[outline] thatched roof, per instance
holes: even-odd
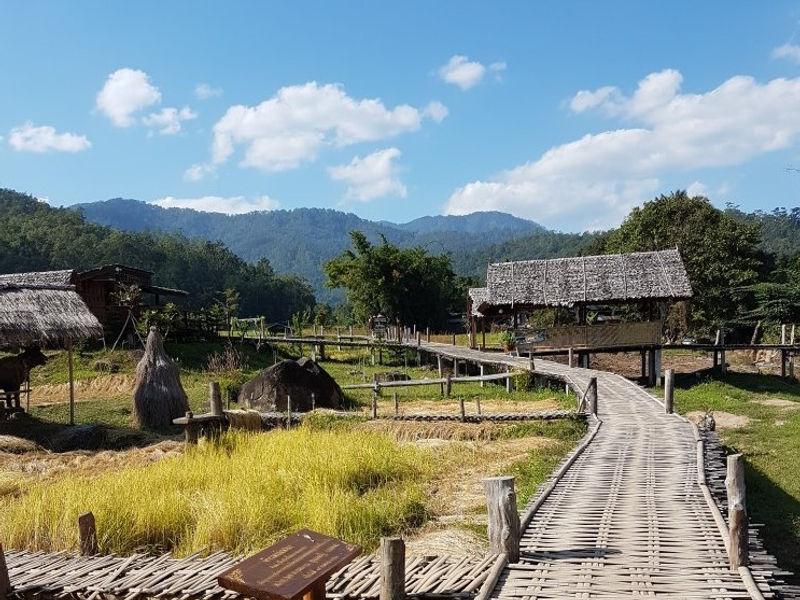
[[[69,286],[72,282],[72,278],[75,270],[60,270],[36,272],[0,274],[0,283],[12,284],[43,286]]]
[[[485,286],[481,288],[469,288],[468,293],[470,301],[471,311],[473,316],[482,316],[482,313],[477,309],[488,301],[488,290]]]
[[[36,344],[43,345],[59,344],[68,339],[75,340],[101,337],[104,331],[97,319],[90,311],[81,298],[73,288],[66,286],[38,285],[20,285],[0,282],[0,347],[17,347]]]
[[[543,260],[518,261],[489,264],[487,272],[488,300],[475,308],[482,311],[490,306],[519,305],[538,307],[570,306],[586,303],[623,302],[647,299],[659,300],[684,299],[692,296],[691,286],[679,252],[674,249],[670,250]]]

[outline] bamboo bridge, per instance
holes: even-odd
[[[716,442],[701,443],[705,434],[681,416],[667,413],[662,402],[634,383],[618,375],[549,361],[488,352],[416,339],[405,347],[458,362],[524,371],[528,370],[563,381],[581,396],[595,377],[597,384],[597,413],[590,417],[590,431],[523,510],[519,561],[509,563],[493,555],[476,559],[442,557],[431,559],[410,558],[406,574],[408,595],[421,598],[473,598],[477,600],[545,600],[561,598],[631,598],[650,597],[680,599],[800,598],[800,590],[782,584],[775,560],[764,552],[756,531],[750,530],[751,565],[734,570],[729,567],[725,510],[721,450]],[[12,585],[21,580],[19,593],[88,598],[154,596],[164,598],[227,598],[233,595],[217,587],[214,575],[231,564],[227,555],[188,559],[85,557],[8,552],[8,565]],[[378,595],[374,556],[343,570],[329,585],[329,596],[339,598],[372,598]],[[306,338],[289,340],[311,344],[318,340]]]

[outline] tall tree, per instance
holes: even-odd
[[[363,321],[371,316],[379,313],[402,322],[437,327],[445,325],[450,310],[462,311],[464,307],[466,282],[454,274],[449,256],[445,255],[432,256],[422,247],[400,248],[383,238],[381,244],[373,245],[360,231],[353,231],[351,235],[353,249],[345,251],[325,265],[326,282],[329,287],[345,289],[356,318]]]
[[[757,224],[744,222],[714,207],[707,198],[699,196],[689,197],[685,191],[677,191],[668,195],[663,195],[633,210],[620,227],[609,234],[604,243],[604,251],[609,252],[647,251],[679,248],[694,292],[691,317],[693,325],[701,327],[713,327],[730,321],[743,311],[747,293],[746,288],[756,282],[760,261],[759,249],[760,231]]]

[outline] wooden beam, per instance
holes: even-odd
[[[405,543],[400,537],[382,537],[380,544],[381,567],[380,574],[380,600],[404,600],[406,595],[405,588]]]
[[[69,425],[75,425],[75,404],[74,381],[73,347],[73,342],[69,337],[67,340],[68,362],[69,397]]]
[[[487,508],[489,552],[497,554],[507,554],[510,563],[515,563],[519,561],[520,551],[519,547],[520,533],[520,522],[514,485],[515,478],[511,476],[502,476],[483,479]]]

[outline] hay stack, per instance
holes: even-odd
[[[188,409],[187,397],[181,383],[178,368],[165,352],[161,336],[155,327],[151,327],[146,343],[143,357],[137,365],[133,399],[135,420],[140,427],[151,428],[163,428],[171,425],[173,419],[184,415]]]

